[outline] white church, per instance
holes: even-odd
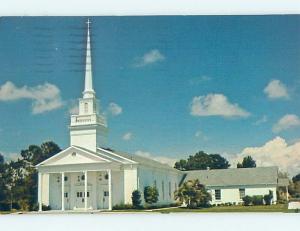
[[[50,206],[52,210],[112,210],[114,205],[125,204],[131,204],[132,192],[137,189],[143,194],[145,186],[154,186],[158,189],[159,197],[157,204],[169,204],[175,202],[174,193],[183,182],[190,179],[199,179],[207,188],[212,195],[212,203],[217,204],[229,202],[234,203],[241,203],[244,195],[264,195],[273,192],[273,202],[276,203],[276,190],[278,186],[278,167],[272,167],[245,169],[208,170],[194,171],[180,171],[162,163],[143,157],[124,153],[102,147],[106,140],[107,126],[105,118],[100,114],[95,92],[93,86],[90,35],[90,25],[88,20],[85,74],[85,82],[83,96],[79,101],[79,114],[71,116],[70,131],[70,147],[36,165],[38,172],[38,193],[39,211],[42,211],[42,205]]]

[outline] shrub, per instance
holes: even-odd
[[[28,200],[24,199],[21,199],[19,202],[19,203],[21,210],[26,211],[30,210],[29,209],[29,205]]]
[[[264,204],[263,197],[264,196],[259,195],[255,195],[252,197],[252,201],[253,205],[263,205]]]
[[[158,191],[156,187],[146,186],[144,189],[144,198],[146,203],[151,204],[158,202],[158,198],[159,194]]]
[[[273,195],[272,191],[269,191],[269,194],[265,195],[264,196],[263,198],[266,205],[271,205],[273,197]]]
[[[141,208],[141,201],[142,203],[141,198],[141,194],[139,190],[134,190],[132,193],[132,198],[131,196],[132,202],[132,204],[134,208]]]
[[[253,200],[251,196],[246,196],[242,198],[243,200],[243,202],[245,206],[249,206],[252,202]]]
[[[114,206],[113,205],[113,210],[126,210],[131,209],[134,207],[130,204],[119,204]]]
[[[10,211],[10,203],[6,202],[0,202],[0,211]]]
[[[51,210],[51,206],[49,205],[44,205],[43,203],[42,208],[42,210],[45,211]]]

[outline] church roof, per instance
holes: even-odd
[[[167,164],[162,163],[154,160],[150,158],[145,157],[132,154],[129,154],[124,152],[116,151],[111,149],[103,148],[98,148],[98,151],[106,152],[107,154],[112,155],[115,159],[115,157],[119,156],[119,158],[125,158],[124,162],[126,159],[128,163],[128,160],[132,161],[134,163],[143,165],[148,166],[159,168],[167,169],[168,170],[178,172],[182,172],[178,170],[174,168],[173,168]],[[126,163],[125,161],[124,163]]]
[[[200,170],[186,171],[185,181],[189,180],[198,179],[203,184],[207,186],[215,186],[219,187],[226,186],[232,186],[255,185],[268,185],[272,184],[277,185],[278,173],[278,167],[257,167],[255,168],[236,168],[224,169],[204,170]]]

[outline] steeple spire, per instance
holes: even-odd
[[[83,94],[83,98],[90,98],[95,96],[95,92],[93,88],[92,69],[91,51],[90,36],[90,26],[91,22],[88,18],[87,25],[87,37],[86,54],[85,73],[85,86]]]

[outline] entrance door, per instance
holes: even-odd
[[[64,208],[67,210],[71,209],[70,208],[70,198],[69,191],[65,191],[64,194]]]
[[[108,209],[109,205],[109,194],[108,190],[104,189],[102,189],[100,195],[100,209]]]
[[[85,192],[83,191],[77,191],[76,194],[76,208],[85,208]],[[90,191],[87,191],[87,208],[91,207],[90,206]]]

